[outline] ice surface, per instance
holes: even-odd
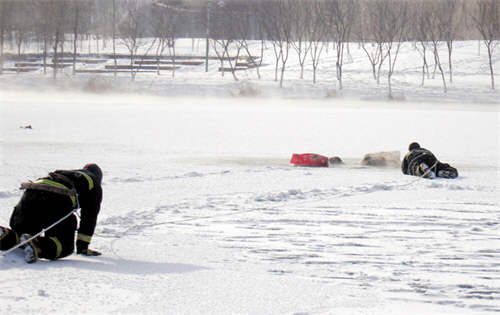
[[[170,97],[120,93],[87,94],[71,91],[55,93],[29,88],[38,84],[33,77],[19,77],[27,91],[2,91],[0,106],[0,224],[5,225],[21,194],[19,184],[60,168],[78,168],[91,161],[99,164],[104,172],[102,209],[91,247],[103,252],[103,256],[90,258],[74,255],[59,261],[40,261],[32,265],[25,264],[19,251],[0,258],[0,299],[3,312],[11,314],[33,313],[226,314],[494,314],[500,311],[499,159],[499,105],[478,101],[466,90],[453,92],[465,101],[458,103],[362,101],[351,97],[330,99],[292,98]],[[456,180],[439,179],[429,180],[403,175],[398,167],[367,167],[360,164],[365,153],[398,151],[403,155],[413,140],[432,150],[439,159],[458,168],[460,175]],[[329,156],[339,155],[347,164],[332,168],[296,168],[289,164],[291,152],[312,152]],[[166,89],[180,88],[180,82]],[[19,128],[30,124],[32,129]]]

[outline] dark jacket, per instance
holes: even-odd
[[[90,171],[84,170],[58,170],[45,177],[41,178],[34,183],[33,189],[28,188],[15,208],[10,219],[10,226],[19,234],[26,233],[35,234],[41,231],[67,214],[73,209],[81,207],[81,217],[76,244],[78,251],[87,249],[95,230],[97,218],[100,210],[100,206],[102,199],[102,189],[100,179]],[[54,192],[36,189],[36,183],[47,181],[55,185],[62,184],[64,188],[69,190],[74,189],[76,192],[76,199]],[[63,221],[60,225],[64,225]]]
[[[419,148],[411,151],[407,153],[402,162],[401,168],[403,173],[409,175],[416,175],[416,171],[418,167],[421,163],[426,163],[428,167],[432,168],[434,172],[438,162],[439,163],[437,159],[432,152],[424,148]]]
[[[74,187],[78,195],[78,200],[81,211],[80,225],[78,229],[77,246],[78,251],[87,248],[94,233],[102,199],[102,189],[100,181],[93,173],[85,170],[74,170],[70,171],[58,170],[53,173],[62,175],[72,181]]]
[[[441,173],[440,171],[444,171],[451,172],[452,176],[448,175],[446,177],[454,178],[458,176],[458,171],[446,163],[442,163],[436,158],[432,152],[424,148],[418,148],[411,151],[407,153],[402,162],[401,167],[403,173],[409,175],[413,175],[418,176],[417,170],[420,164],[424,163],[439,177]]]

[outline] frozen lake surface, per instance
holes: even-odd
[[[0,259],[0,298],[2,309],[11,313],[72,313],[279,314],[400,314],[411,309],[416,314],[492,314],[500,312],[500,280],[499,119],[498,106],[490,104],[460,104],[453,106],[405,102],[380,103],[345,99],[325,100],[254,98],[173,98],[126,95],[51,94],[4,92],[1,105],[0,224],[5,225],[21,194],[19,184],[60,168],[79,168],[88,162],[97,162],[104,171],[104,200],[92,246],[104,255],[94,259],[74,255],[56,262],[43,261],[26,266],[17,252]],[[433,151],[439,159],[458,168],[460,176],[454,180],[442,179],[428,180],[403,175],[398,167],[364,167],[359,163],[366,152],[400,151],[402,158],[412,140]],[[347,164],[330,168],[300,168],[288,164],[292,153],[309,153],[340,156]],[[34,129],[18,128],[29,123]]]

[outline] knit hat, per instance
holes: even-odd
[[[103,177],[102,171],[98,165],[93,163],[89,163],[91,164],[87,164],[82,168],[96,176],[95,177],[95,178],[98,184],[100,185],[102,180],[102,175]]]
[[[419,144],[416,142],[412,142],[409,146],[409,151],[416,150],[414,149],[419,149],[421,148]]]

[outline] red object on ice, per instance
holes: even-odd
[[[317,154],[309,153],[306,153],[302,154],[293,154],[290,163],[301,166],[321,166],[325,167],[328,166],[328,157]]]

